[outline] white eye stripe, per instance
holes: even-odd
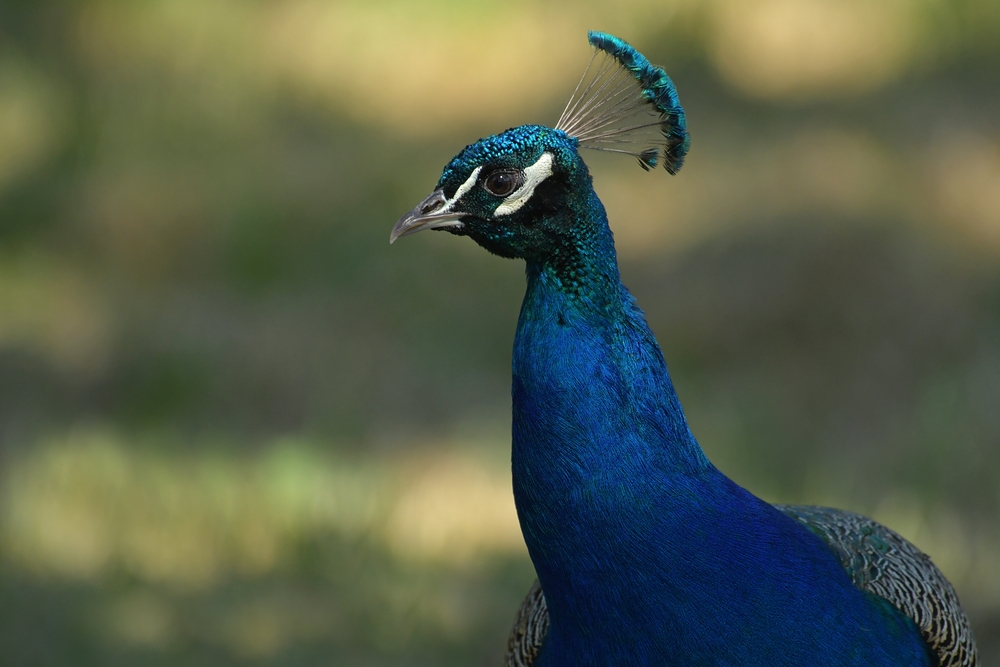
[[[433,213],[440,214],[449,212],[457,201],[458,201],[476,184],[478,175],[483,167],[479,166],[472,172],[468,178],[456,191],[453,197],[447,201],[443,207]]]
[[[483,167],[479,166],[472,172],[467,180],[457,189],[455,194],[448,204],[450,205],[459,200],[474,186],[477,181],[478,175]]]
[[[552,175],[553,154],[545,151],[535,163],[524,170],[525,179],[523,185],[517,190],[506,198],[495,210],[494,215],[499,216],[508,215],[518,210],[526,204],[539,184]]]

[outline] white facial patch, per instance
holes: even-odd
[[[524,170],[525,180],[521,187],[506,198],[495,210],[494,215],[499,216],[508,215],[518,210],[526,204],[539,184],[552,175],[553,154],[545,151],[535,163]]]
[[[434,212],[435,215],[450,212],[456,202],[460,200],[477,182],[478,175],[482,168],[480,165],[471,174],[468,178],[456,191],[453,197],[447,201],[441,208]]]

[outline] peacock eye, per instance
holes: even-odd
[[[516,171],[497,171],[492,173],[485,179],[484,184],[485,189],[495,196],[506,197],[516,190],[523,183],[523,176],[522,172]]]

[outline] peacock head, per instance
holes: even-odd
[[[580,185],[590,176],[577,150],[577,141],[563,131],[542,126],[524,125],[480,140],[461,151],[445,168],[434,192],[396,224],[390,240],[426,229],[444,229],[455,234],[468,236],[491,252],[506,257],[529,257],[538,252],[561,231],[566,222],[560,212],[567,210],[572,198],[588,190]]]
[[[481,139],[462,150],[445,168],[434,191],[394,225],[389,241],[431,228],[469,237],[491,252],[506,257],[531,259],[542,257],[581,230],[576,229],[593,203],[590,174],[577,149],[587,148],[633,155],[647,172],[660,165],[673,175],[681,166],[689,146],[685,117],[673,83],[661,68],[655,66],[631,46],[612,35],[591,31],[588,36],[595,53],[555,127],[524,125]],[[597,54],[603,59],[594,67]]]

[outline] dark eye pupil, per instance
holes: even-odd
[[[497,172],[489,176],[485,183],[487,189],[494,195],[503,196],[509,195],[515,189],[516,183],[515,175],[509,172]]]

